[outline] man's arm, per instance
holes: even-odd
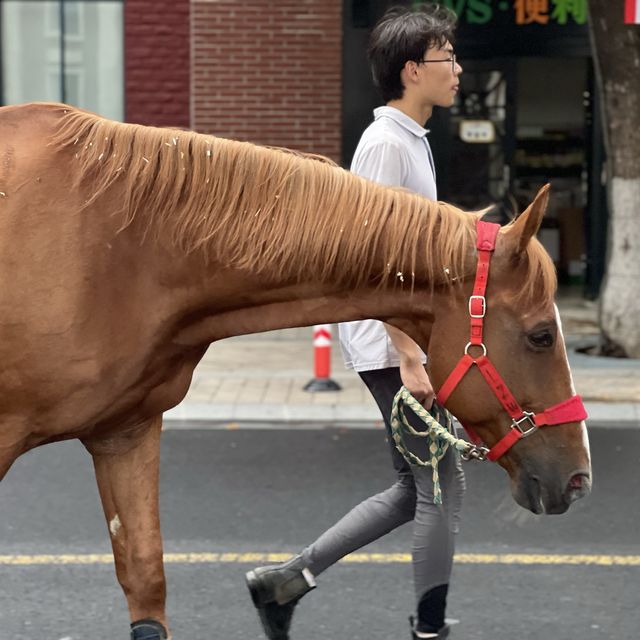
[[[385,323],[385,328],[393,345],[398,352],[400,359],[400,374],[403,383],[416,399],[422,403],[425,408],[429,409],[433,403],[435,397],[435,393],[421,359],[421,351],[417,344],[408,336],[397,328]]]

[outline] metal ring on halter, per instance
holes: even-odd
[[[474,346],[481,347],[483,351],[483,356],[487,356],[487,350],[486,346],[482,343],[475,345],[474,345],[470,342],[469,341],[465,347],[465,352],[464,350],[465,355],[469,355],[468,351],[470,347]]]

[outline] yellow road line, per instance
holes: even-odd
[[[576,555],[558,554],[497,554],[461,553],[455,555],[455,563],[460,564],[471,564],[490,565],[497,564],[520,565],[566,565],[599,566],[640,566],[640,555],[594,555],[580,554]],[[280,553],[243,552],[245,553],[166,553],[163,558],[166,564],[251,564],[281,562],[290,558],[292,554]],[[39,565],[100,565],[113,563],[112,554],[70,554],[42,555],[0,555],[0,565],[28,566]],[[411,555],[404,553],[391,554],[385,553],[354,553],[341,560],[346,563],[376,564],[411,563]]]

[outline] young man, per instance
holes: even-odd
[[[450,448],[439,467],[443,498],[443,506],[434,505],[431,468],[408,466],[391,441],[389,420],[393,398],[403,383],[428,408],[433,402],[434,392],[424,367],[425,356],[414,341],[397,329],[373,320],[340,324],[340,339],[347,366],[357,371],[377,402],[386,425],[397,482],[387,490],[362,502],[296,557],[284,564],[258,568],[247,573],[247,582],[267,636],[272,640],[287,640],[294,607],[300,598],[315,586],[315,577],[346,555],[377,539],[402,524],[414,520],[413,561],[417,605],[411,631],[414,639],[446,638],[450,628],[445,622],[445,608],[461,502],[464,491],[464,479],[458,455]],[[431,199],[437,199],[433,159],[423,126],[430,117],[434,106],[449,107],[453,104],[462,70],[457,63],[452,43],[456,16],[441,5],[429,5],[416,10],[394,9],[386,13],[373,30],[368,51],[374,80],[386,105],[374,111],[374,122],[365,130],[355,152],[351,168],[354,173],[383,184],[408,188]]]

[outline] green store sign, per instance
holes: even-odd
[[[476,25],[488,25],[495,21],[504,22],[506,18],[512,25],[520,27],[538,25],[542,26],[551,25],[585,25],[587,21],[587,0],[437,0],[442,4],[453,10],[459,18],[461,24]],[[417,1],[413,5],[419,5],[423,2]]]

